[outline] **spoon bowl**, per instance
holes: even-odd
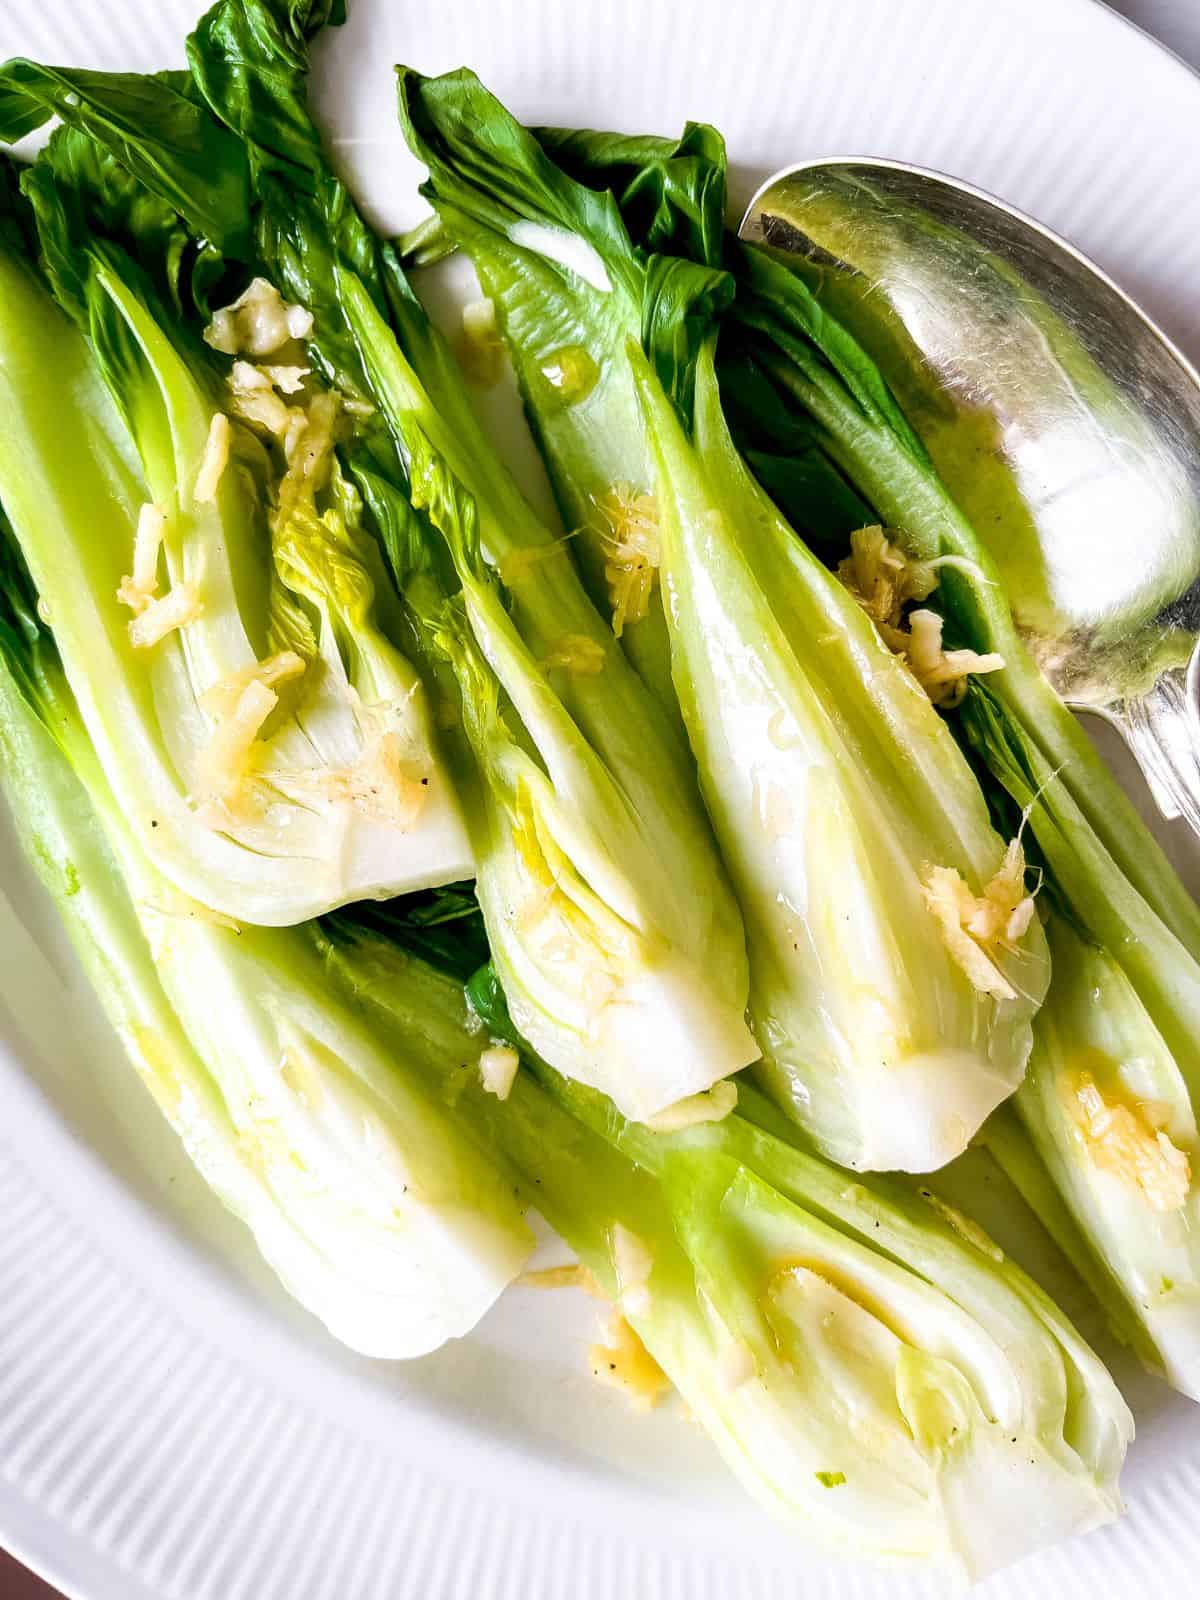
[[[1017,622],[1040,665],[1068,704],[1103,716],[1122,731],[1165,817],[1185,817],[1200,834],[1200,374],[1125,292],[1074,247],[1022,212],[953,177],[897,162],[858,157],[825,159],[787,169],[768,181],[750,203],[739,234],[785,255],[826,307],[859,339],[885,375],[948,487],[987,544],[1003,576]]]

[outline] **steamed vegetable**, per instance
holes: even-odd
[[[339,0],[219,0],[189,40],[190,75],[132,78],[11,63],[0,71],[0,137],[17,137],[56,112],[65,124],[0,212],[0,389],[16,422],[0,465],[30,569],[0,541],[0,755],[13,810],[133,1060],[206,1179],[243,1218],[291,1291],[345,1341],[371,1354],[414,1355],[468,1329],[518,1269],[531,1243],[520,1209],[531,1196],[616,1303],[623,1355],[670,1379],[752,1493],[832,1547],[976,1575],[1113,1516],[1132,1420],[1106,1371],[1060,1312],[972,1222],[923,1189],[833,1165],[932,1167],[956,1153],[1034,1063],[1015,1100],[1030,1135],[999,1117],[990,1136],[1030,1195],[1053,1174],[1115,1314],[1182,1371],[1189,1365],[1190,1065],[1181,1055],[1195,1001],[1164,927],[1130,884],[1106,901],[1104,852],[1028,731],[971,676],[1009,664],[955,609],[982,576],[964,543],[951,570],[871,525],[877,484],[842,475],[881,428],[919,463],[902,418],[835,327],[810,317],[804,350],[819,421],[778,404],[797,351],[765,324],[755,264],[735,258],[741,324],[726,392],[742,426],[764,404],[799,456],[753,463],[773,487],[823,508],[804,531],[856,533],[837,577],[803,546],[750,476],[727,431],[711,352],[733,279],[722,267],[723,149],[710,128],[665,141],[525,133],[469,74],[400,79],[408,135],[428,156],[445,225],[475,255],[488,297],[466,316],[467,356],[485,376],[506,337],[568,521],[584,530],[568,543],[535,517],[485,436],[452,355],[328,164],[305,102],[308,36],[343,13]],[[962,730],[1027,816],[1000,833],[936,703],[963,706]],[[1057,961],[1052,1014],[1036,1020],[1049,964],[1022,841],[1036,832]],[[760,1050],[771,1099],[726,1080]]]
[[[483,1030],[429,1006],[418,972],[392,992],[392,1007],[402,1036],[379,1041],[350,1003],[330,988],[312,929],[235,928],[181,892],[155,869],[101,768],[26,579],[11,549],[3,549],[0,597],[0,746],[4,788],[27,852],[51,892],[89,976],[135,1067],[207,1183],[250,1228],[261,1252],[293,1295],[345,1343],[371,1356],[416,1356],[468,1331],[519,1270],[532,1245],[507,1166],[427,1091],[430,1066],[471,1072],[490,1041]]]
[[[775,450],[816,449],[843,471],[874,514],[887,518],[901,568],[951,553],[925,603],[941,606],[947,628],[967,645],[999,651],[1005,666],[968,686],[954,724],[999,796],[1007,795],[1024,822],[1057,908],[1049,919],[1054,978],[1038,1018],[1028,1078],[1013,1101],[1023,1134],[1007,1112],[988,1134],[997,1157],[1077,1255],[1118,1333],[1186,1394],[1200,1390],[1195,1343],[1199,1322],[1189,1244],[1198,1093],[1195,1040],[1200,1029],[1200,945],[1195,904],[1085,737],[1023,651],[990,557],[951,501],[871,360],[781,264],[747,249],[739,315],[753,331],[728,359],[727,392],[746,438],[771,433]],[[840,531],[827,525],[822,546],[859,592],[856,517],[843,514]],[[804,520],[813,492],[812,481],[791,480],[793,512]]]
[[[398,72],[400,114],[408,143],[431,171],[423,192],[433,202],[446,236],[471,256],[491,319],[490,339],[508,345],[526,406],[589,589],[643,678],[672,704],[668,645],[658,584],[659,544],[651,457],[623,347],[630,336],[643,340],[668,388],[686,405],[695,353],[714,312],[729,301],[733,282],[721,269],[725,156],[719,134],[709,127],[690,124],[678,142],[587,134],[543,136],[545,150],[466,69],[431,80],[403,67]],[[622,189],[622,201],[576,182],[560,164],[574,157],[589,163],[605,158],[604,176]],[[621,211],[635,211],[644,228],[646,248],[634,249]],[[686,228],[693,259],[676,247],[675,233]]]
[[[41,255],[66,316],[18,250],[15,224],[0,247],[0,389],[7,421],[0,444],[0,489],[32,572],[51,609],[64,664],[108,780],[143,849],[174,886],[228,917],[284,925],[348,901],[455,881],[470,873],[471,855],[457,803],[444,774],[423,682],[380,622],[397,604],[375,545],[363,529],[361,498],[333,455],[337,434],[353,423],[339,394],[310,381],[303,341],[311,316],[260,279],[205,328],[211,349],[179,317],[166,292],[116,239],[102,239],[97,215],[129,210],[124,241],[167,270],[154,204],[129,197],[124,173],[101,160],[82,134],[62,129],[24,181],[35,206]]]
[[[706,409],[702,469],[679,436],[658,378],[690,420],[696,350],[731,284],[720,271],[723,151],[713,131],[693,127],[673,151],[653,141],[529,134],[465,71],[430,81],[402,70],[399,103],[408,140],[430,167],[429,194],[449,235],[469,251],[484,288],[495,298],[530,412],[572,516],[583,519],[621,460],[640,486],[630,503],[655,546],[647,593],[663,582],[674,682],[710,809],[747,918],[751,959],[751,1012],[772,1090],[836,1159],[856,1167],[933,1168],[959,1152],[984,1118],[1019,1082],[1030,1043],[1029,1020],[1047,983],[1044,949],[1016,855],[1009,863],[990,827],[978,785],[940,722],[817,562],[795,555],[792,533],[769,514],[726,440],[714,392]],[[598,381],[569,408],[549,401],[543,371],[566,332]],[[967,929],[971,899],[993,891],[1005,910],[986,939]],[[598,191],[601,176],[634,169],[621,198],[645,243],[634,244],[613,195]],[[638,379],[624,346],[637,335],[657,373]],[[580,163],[597,187],[577,183],[550,156]],[[647,249],[659,240],[693,253],[693,263]],[[662,306],[685,305],[664,342]]]
[[[395,570],[407,581],[415,561],[446,587],[466,580],[464,562],[430,554],[429,530],[411,508],[430,486],[405,483],[403,462],[416,450],[464,487],[479,515],[483,549],[504,578],[513,610],[470,608],[469,646],[503,690],[521,747],[510,760],[507,733],[474,742],[475,767],[460,767],[462,783],[486,787],[488,814],[471,799],[472,838],[490,930],[524,1025],[556,1064],[610,1090],[629,1111],[646,1116],[730,1074],[758,1055],[744,1018],[747,979],[741,922],[702,808],[686,745],[629,666],[580,585],[565,548],[531,511],[475,421],[461,376],[404,283],[390,251],[371,235],[326,163],[305,105],[304,27],[324,14],[225,3],[204,18],[189,48],[196,80],[217,113],[242,135],[258,204],[244,256],[314,319],[304,334],[303,356],[363,420],[362,427],[325,439],[338,499],[361,513],[356,488]],[[164,140],[154,153],[174,181],[155,183],[154,205],[170,207],[184,238],[210,202]],[[243,300],[211,320],[207,340],[231,351],[258,313]],[[272,395],[256,390],[240,399],[270,435]],[[88,104],[121,102],[122,82],[91,81]],[[125,173],[123,145],[88,126],[108,163]],[[428,785],[405,767],[409,795],[424,805]],[[388,637],[412,639],[411,619],[391,619]],[[349,618],[338,641],[361,640],[362,628]],[[496,593],[495,580],[483,573],[471,594]],[[463,860],[426,882],[464,876]],[[407,703],[417,711],[424,704],[419,683]],[[425,660],[426,679],[438,681],[438,663]],[[495,657],[498,639],[510,643],[502,665]]]
[[[1025,1190],[1047,1182],[1057,1190],[1091,1256],[1085,1265],[1118,1335],[1130,1339],[1144,1359],[1184,1392],[1200,1398],[1200,1303],[1192,1258],[1199,1087],[1195,1042],[1200,1024],[1200,966],[1118,868],[1033,740],[992,695],[976,685],[961,711],[964,735],[1014,804],[1024,809],[1061,909],[1050,921],[1054,979],[1038,1022],[1028,1078],[1014,1102],[1029,1143],[1003,1135],[993,1142],[995,1154]]]
[[[736,1114],[666,1135],[626,1122],[603,1097],[572,1085],[526,1051],[502,1103],[468,1079],[453,1091],[460,1115],[483,1118],[498,1148],[535,1182],[539,1207],[582,1258],[752,1494],[826,1546],[895,1560],[930,1561],[975,1577],[1054,1538],[1113,1516],[1116,1475],[1132,1430],[1129,1415],[1106,1372],[1059,1312],[979,1231],[932,1204],[878,1178],[856,1183],[818,1157],[804,1154],[770,1131],[772,1108],[744,1089],[745,1106],[764,1126]],[[414,962],[394,942],[337,917],[331,970],[350,987],[384,1038],[407,1024],[394,1005]],[[495,976],[484,971],[470,985],[475,1007],[499,1034],[506,1024]]]
[[[942,572],[937,601],[956,643],[1001,658],[1005,666],[989,676],[990,691],[1035,747],[1057,786],[1066,790],[1093,837],[1120,874],[1191,954],[1200,959],[1200,911],[1084,732],[1040,672],[1017,633],[1004,587],[991,555],[939,479],[924,448],[870,358],[787,267],[760,249],[736,246],[734,261],[740,285],[732,316],[744,331],[742,339],[725,341],[723,383],[740,444],[776,459],[814,454],[844,478],[878,523],[897,531],[907,555],[921,561],[955,558]],[[784,487],[799,494],[789,505],[790,520],[803,532],[814,479],[790,479]]]
[[[1054,966],[1051,990],[1035,1024],[1035,1044],[1028,1072],[1004,1127],[988,1129],[989,1148],[1054,1233],[1059,1208],[1043,1203],[1040,1192],[1047,1181],[1057,1192],[1071,1222],[1071,1255],[1095,1289],[1118,1335],[1129,1340],[1146,1362],[1182,1392],[1200,1400],[1200,1261],[1197,1257],[1197,1195],[1191,1177],[1197,1142],[1195,1111],[1183,1075],[1144,1005],[1109,952],[1082,939],[1064,917],[1054,917],[1049,929]]]
[[[511,1043],[491,1043],[477,1013],[507,1035],[504,1005],[484,975],[469,1006],[460,979],[434,970],[389,936],[386,910],[293,929],[237,934],[200,915],[155,876],[114,806],[43,630],[8,573],[0,641],[0,725],[7,795],[99,992],[145,1080],[207,1181],[251,1226],[261,1249],[295,1295],[351,1345],[375,1355],[415,1354],[468,1327],[519,1265],[528,1243],[506,1174],[511,1173],[591,1268],[752,1492],[828,1545],[980,1574],[1048,1540],[1110,1519],[1131,1420],[1103,1368],[1053,1306],[985,1241],[965,1238],[937,1211],[899,1192],[871,1191],[738,1117],[665,1136],[625,1123],[601,1097],[576,1089],[530,1055],[521,1070]],[[501,1094],[489,1074],[501,1055],[511,1058]]]
[[[1006,848],[992,829],[978,784],[928,698],[881,641],[861,609],[797,540],[751,479],[725,431],[711,360],[701,357],[696,388],[696,444],[690,445],[653,375],[640,359],[636,366],[646,425],[657,455],[663,566],[675,681],[710,807],[746,913],[751,959],[751,1012],[764,1055],[761,1071],[776,1100],[798,1118],[832,1158],[857,1169],[932,1170],[960,1152],[991,1110],[1018,1086],[1031,1045],[1030,1022],[1049,980],[1044,941],[1026,888],[1019,842]]]
[[[759,1054],[744,1018],[747,984],[743,927],[702,806],[688,749],[665,711],[634,672],[579,581],[568,550],[525,501],[476,420],[461,374],[407,288],[389,251],[371,239],[345,191],[329,171],[306,109],[304,28],[268,7],[228,0],[204,18],[189,48],[198,84],[216,113],[249,140],[251,164],[265,195],[258,237],[289,291],[306,294],[330,343],[323,363],[349,370],[386,421],[411,479],[407,493],[437,527],[443,544],[419,518],[388,528],[400,487],[394,479],[380,531],[398,578],[412,586],[408,601],[454,668],[470,758],[460,770],[488,933],[520,1027],[554,1066],[609,1093],[628,1113],[645,1117],[730,1075]],[[380,476],[374,469],[363,478],[364,495],[379,512]]]
[[[645,1119],[710,1088],[721,1076],[759,1054],[733,998],[744,993],[744,969],[719,974],[696,957],[696,885],[704,883],[705,855],[695,851],[686,880],[676,878],[680,852],[666,860],[629,795],[569,715],[553,686],[557,673],[604,671],[603,655],[586,651],[587,639],[564,639],[554,659],[539,662],[526,645],[479,553],[475,504],[414,433],[414,491],[448,541],[462,585],[460,597],[442,602],[428,619],[435,645],[451,663],[461,691],[463,728],[472,759],[462,785],[476,855],[477,893],[512,1013],[527,1039],[569,1077],[605,1091],[626,1115]]]

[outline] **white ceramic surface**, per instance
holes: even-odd
[[[467,1341],[408,1367],[373,1365],[342,1352],[275,1288],[242,1234],[204,1192],[122,1062],[6,829],[0,850],[0,1542],[86,1600],[747,1600],[776,1595],[908,1600],[942,1593],[937,1581],[827,1563],[749,1507],[696,1429],[670,1410],[636,1418],[584,1373],[597,1310],[576,1296],[515,1289]],[[389,63],[402,59],[431,72],[469,61],[522,119],[668,131],[690,116],[713,119],[729,138],[738,202],[770,168],[825,151],[871,151],[946,169],[1004,195],[1077,241],[1200,357],[1200,79],[1119,18],[1086,0],[416,0],[353,0],[350,26],[318,49],[317,93],[347,167],[380,218],[395,226],[417,218],[416,171],[395,130]],[[1200,1413],[1117,1359],[1140,1423],[1126,1478],[1130,1514],[1120,1525],[1029,1561],[980,1588],[988,1600],[1194,1593],[1200,1561]],[[3,0],[0,54],[139,70],[175,63],[199,0]]]

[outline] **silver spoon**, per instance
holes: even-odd
[[[1134,302],[1074,247],[1008,204],[944,174],[873,158],[837,158],[790,167],[767,182],[752,200],[739,232],[786,254],[826,307],[854,333],[880,366],[950,489],[990,548],[1003,573],[1016,618],[1043,669],[1069,705],[1102,715],[1122,732],[1165,818],[1184,817],[1200,834],[1200,375]]]

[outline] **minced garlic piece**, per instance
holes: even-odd
[[[324,391],[314,396],[307,412],[293,411],[293,424],[284,437],[284,452],[289,466],[278,488],[278,507],[274,517],[277,526],[283,525],[301,500],[310,502],[323,485],[333,452],[336,426],[340,409],[340,397],[334,392]]]
[[[186,582],[180,582],[160,598],[150,599],[128,626],[129,639],[134,648],[144,649],[153,647],[171,632],[193,621],[201,614],[202,606],[193,586]]]
[[[977,990],[1001,999],[1014,999],[1016,992],[995,963],[996,952],[1014,946],[1026,933],[1035,912],[1033,896],[1026,892],[1024,883],[1025,861],[1020,838],[1014,838],[1008,846],[1001,866],[980,895],[974,894],[955,868],[926,867],[921,886],[927,908],[937,921],[948,950]]]
[[[245,420],[262,427],[275,438],[284,438],[295,424],[293,420],[304,415],[299,409],[289,406],[277,392],[273,382],[265,371],[244,360],[235,360],[228,379],[234,411]]]
[[[943,619],[937,612],[921,609],[909,613],[907,630],[881,625],[880,631],[888,646],[904,657],[909,669],[935,705],[956,706],[966,694],[968,676],[1003,670],[1005,659],[997,653],[979,654],[969,649],[944,650],[942,646]]]
[[[218,485],[228,463],[232,433],[228,417],[223,412],[216,412],[212,418],[204,452],[193,490],[193,499],[198,503],[209,503],[215,500]]]
[[[554,1267],[524,1271],[517,1280],[519,1284],[540,1289],[572,1287],[581,1289],[592,1298],[607,1302],[607,1297],[592,1273],[583,1263],[577,1262]]]
[[[752,778],[752,800],[757,822],[765,837],[771,843],[796,831],[796,821],[788,791],[757,769]]]
[[[605,651],[598,642],[585,635],[571,633],[564,635],[556,641],[542,662],[543,667],[549,669],[560,668],[576,676],[595,676],[603,670],[605,662]]]
[[[1187,1155],[1175,1145],[1165,1131],[1153,1129],[1140,1108],[1133,1108],[1120,1102],[1107,1100],[1089,1070],[1067,1074],[1063,1087],[1065,1102],[1092,1163],[1140,1189],[1151,1208],[1161,1213],[1178,1210],[1186,1203],[1190,1185],[1190,1165]]]
[[[610,1243],[617,1280],[619,1301],[624,1310],[635,1316],[649,1309],[650,1299],[648,1284],[653,1265],[653,1255],[643,1240],[620,1223],[614,1223],[610,1236]]]
[[[197,764],[200,778],[208,797],[220,800],[229,798],[240,786],[250,765],[251,750],[263,726],[278,703],[278,694],[264,683],[252,678],[241,691],[232,710],[220,718],[208,743],[200,753]]]
[[[910,671],[935,704],[951,708],[963,700],[969,675],[1001,670],[1006,663],[998,653],[979,654],[968,649],[945,651],[942,646],[943,620],[938,613],[925,609],[913,610],[905,617],[904,608],[912,602],[926,599],[938,585],[938,568],[948,564],[963,565],[950,556],[927,562],[914,559],[888,539],[883,528],[875,525],[858,529],[850,535],[851,555],[840,562],[836,575],[878,628],[882,638],[892,651],[903,657]]]
[[[933,564],[912,559],[898,546],[889,541],[882,527],[874,525],[857,529],[850,534],[851,555],[839,563],[837,576],[874,622],[898,626],[906,603],[927,599],[939,582]]]
[[[784,750],[795,748],[799,742],[798,730],[795,721],[788,712],[780,708],[771,713],[767,726],[767,738],[774,748]]]
[[[640,492],[627,482],[616,482],[603,494],[593,500],[598,520],[594,526],[600,537],[605,556],[605,579],[613,612],[612,625],[615,636],[620,638],[627,623],[635,623],[645,618],[661,557],[658,510],[654,496]]]
[[[209,346],[227,355],[246,354],[255,357],[271,355],[293,339],[306,339],[312,331],[312,314],[301,306],[285,302],[274,285],[264,278],[256,277],[236,301],[215,313],[203,336]]]
[[[483,1051],[478,1060],[483,1090],[496,1095],[502,1101],[507,1100],[519,1068],[519,1056],[515,1050],[505,1045],[493,1045]]]
[[[722,1120],[735,1109],[738,1093],[736,1084],[728,1079],[719,1082],[710,1089],[681,1099],[657,1114],[646,1119],[645,1125],[655,1132],[664,1133],[676,1132],[691,1126]]]
[[[263,364],[259,369],[282,394],[292,395],[302,391],[304,379],[310,375],[311,370],[308,366]]]
[[[599,1380],[623,1391],[637,1410],[647,1410],[653,1408],[663,1393],[670,1389],[669,1380],[625,1318],[617,1313],[609,1320],[605,1335],[607,1342],[594,1344],[589,1351],[592,1373]]]
[[[117,599],[136,613],[143,612],[156,596],[158,561],[167,522],[166,512],[157,504],[147,503],[140,508],[134,543],[132,573],[122,579],[117,591]]]
[[[234,714],[245,688],[252,682],[257,682],[272,690],[279,685],[303,674],[306,669],[305,660],[294,651],[284,650],[235,672],[229,674],[211,687],[202,695],[200,702],[203,709],[215,717],[226,718]]]
[[[498,330],[495,303],[488,297],[467,303],[462,310],[462,337],[459,349],[460,362],[469,379],[483,387],[493,387],[503,374],[503,343]]]

